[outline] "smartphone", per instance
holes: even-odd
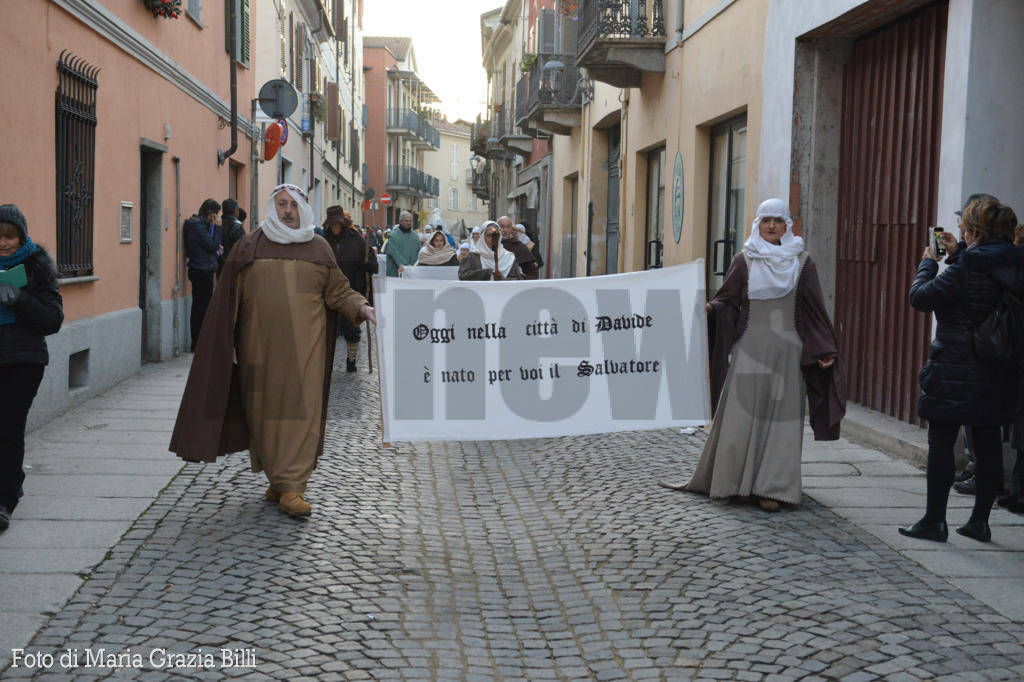
[[[939,258],[946,256],[946,250],[942,239],[942,235],[945,230],[941,227],[934,226],[929,228],[930,247]]]

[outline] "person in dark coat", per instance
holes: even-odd
[[[529,247],[520,240],[511,217],[503,216],[498,219],[497,224],[500,230],[503,248],[515,255],[516,264],[522,273],[523,279],[530,280],[535,280],[539,278],[539,266]]]
[[[221,223],[223,238],[223,252],[219,258],[218,269],[218,274],[230,253],[232,247],[240,241],[245,235],[245,230],[238,215],[240,210],[237,201],[232,198],[226,198],[222,204],[222,219]]]
[[[956,530],[959,534],[984,542],[990,541],[989,513],[1003,482],[1001,428],[1013,420],[1017,398],[1017,373],[978,358],[973,349],[972,332],[995,308],[1005,290],[1017,292],[1024,289],[1024,258],[1021,251],[1012,245],[1013,228],[1017,221],[1012,210],[990,197],[971,201],[963,211],[961,222],[966,248],[960,250],[947,241],[949,267],[939,275],[935,252],[927,247],[910,290],[910,303],[915,309],[935,314],[937,326],[927,362],[919,374],[921,392],[917,412],[928,421],[927,507],[924,517],[911,526],[898,528],[901,535],[941,542],[947,540],[946,507],[955,472],[953,448],[961,426],[971,429],[975,458],[976,495],[974,507],[968,522]]]
[[[26,218],[15,204],[0,205],[0,271],[6,271],[6,275],[0,282],[0,395],[4,401],[0,413],[0,530],[5,530],[22,494],[25,432],[28,414],[49,360],[45,336],[58,333],[64,318],[54,262],[44,249],[33,243],[28,234]]]
[[[364,297],[370,299],[368,278],[379,271],[376,257],[354,225],[350,215],[339,206],[332,206],[327,209],[327,214],[323,226],[323,234],[334,254],[339,267],[349,282],[351,288]],[[356,363],[361,336],[360,328],[352,323],[343,316],[339,316],[339,335],[345,338],[347,349],[346,368],[349,373],[357,371]]]
[[[192,286],[192,299],[190,319],[191,337],[191,352],[195,352],[202,325],[214,289],[214,277],[218,270],[218,260],[222,250],[222,229],[216,222],[222,206],[214,199],[207,199],[202,204],[198,215],[191,216],[184,224],[184,241],[189,281]]]

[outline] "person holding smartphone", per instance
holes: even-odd
[[[1024,254],[1012,245],[1013,229],[1017,222],[1015,213],[988,195],[970,201],[962,212],[963,243],[954,245],[952,238],[942,240],[950,253],[946,270],[939,274],[936,255],[930,247],[926,248],[910,291],[910,304],[917,310],[935,314],[937,326],[927,361],[919,375],[921,392],[918,403],[918,414],[928,421],[927,501],[925,515],[911,526],[898,528],[901,535],[944,543],[947,538],[946,508],[955,473],[953,448],[961,426],[971,430],[976,460],[976,492],[974,508],[967,523],[957,529],[958,534],[983,542],[990,541],[989,513],[1003,482],[1001,427],[1013,420],[1017,397],[1017,373],[976,357],[972,341],[972,330],[992,313],[1004,292],[1024,290]]]

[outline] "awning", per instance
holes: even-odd
[[[513,189],[506,197],[509,201],[521,196],[525,195],[527,199],[527,208],[533,209],[537,208],[538,187],[539,183],[536,179],[532,179],[525,184],[520,185]]]

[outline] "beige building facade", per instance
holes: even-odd
[[[629,0],[622,1],[627,24],[613,35],[602,34],[592,2],[581,2],[575,13],[579,34],[572,36],[580,69],[575,90],[583,92],[578,126],[570,107],[558,113],[571,122],[569,126],[537,124],[555,133],[551,206],[553,241],[559,248],[552,275],[565,277],[610,274],[707,259],[709,291],[716,289],[730,260],[748,234],[759,197],[756,191],[765,21],[768,4],[765,0],[736,0],[732,2],[647,0],[631,15]],[[632,15],[638,28],[627,25]]]
[[[486,201],[477,197],[472,191],[473,173],[473,153],[470,149],[471,125],[464,121],[450,122],[439,118],[432,123],[439,133],[440,141],[438,150],[423,152],[423,171],[439,180],[438,196],[430,198],[425,209],[430,213],[439,208],[443,223],[448,231],[460,238],[475,226],[481,225],[488,217],[488,207]]]

